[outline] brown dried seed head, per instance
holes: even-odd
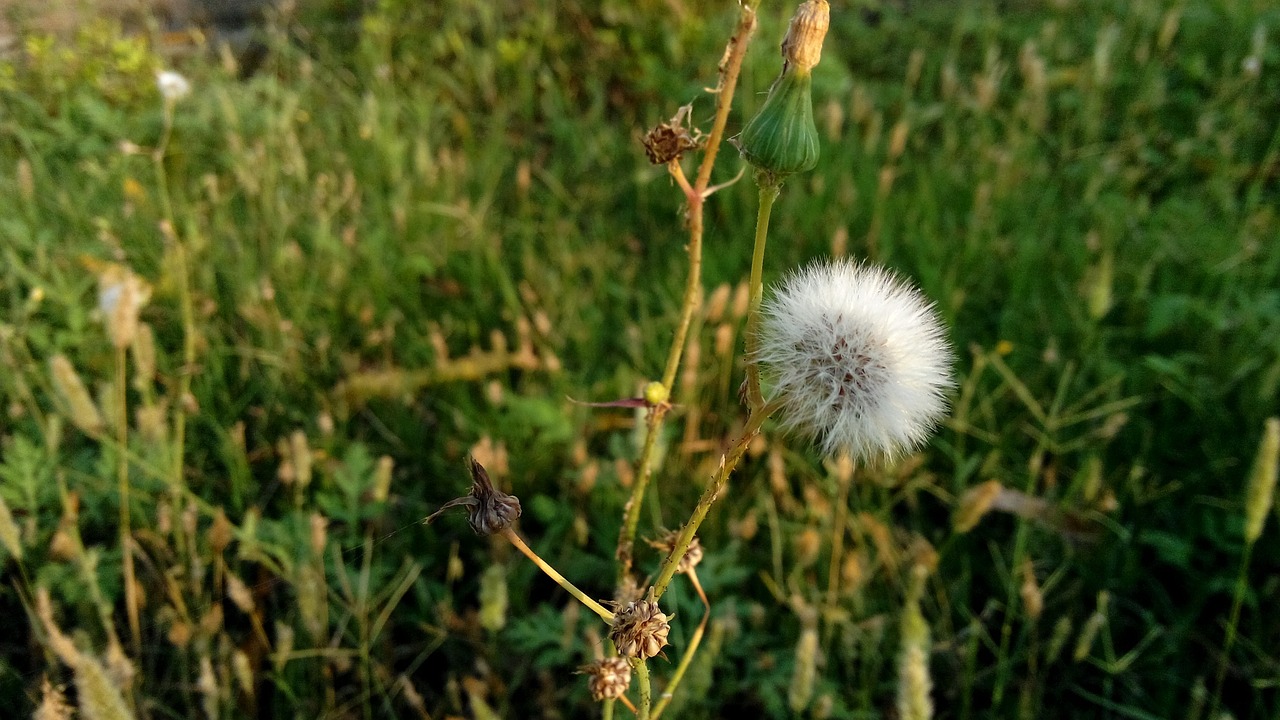
[[[704,553],[699,540],[695,535],[677,566],[677,574],[686,573],[694,569],[701,562]],[[679,531],[672,530],[667,532],[657,539],[647,541],[651,546],[668,555],[674,550]]]
[[[588,687],[594,700],[615,699],[622,696],[629,687],[631,679],[631,665],[625,658],[616,656],[597,660],[579,670],[588,676]]]
[[[643,600],[629,604],[616,613],[610,632],[610,638],[615,644],[620,655],[645,659],[657,655],[667,643],[670,627],[667,615],[661,611],[657,603],[652,601]]]
[[[517,497],[500,491],[495,488],[483,466],[473,458],[470,458],[470,471],[472,478],[472,487],[467,495],[447,502],[435,513],[426,518],[425,522],[429,524],[444,511],[457,506],[467,507],[469,525],[476,534],[484,536],[496,534],[509,528],[521,514],[521,504]]]
[[[685,152],[696,149],[701,146],[701,133],[695,128],[693,132],[684,127],[684,122],[692,108],[689,104],[680,108],[672,119],[660,124],[650,130],[642,141],[648,159],[654,164],[663,164],[677,159]]]

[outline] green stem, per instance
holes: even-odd
[[[1217,717],[1231,651],[1236,639],[1244,595],[1247,588],[1247,572],[1250,564],[1253,546],[1253,542],[1246,542],[1242,557],[1234,590],[1232,604],[1229,616],[1220,660],[1216,675],[1211,709],[1207,717],[1211,719]]]
[[[690,641],[677,667],[650,716],[650,720],[657,720],[673,698],[675,691],[691,663],[703,638],[710,616],[710,608],[709,601],[697,577],[695,570],[691,568],[687,574],[704,606],[704,614],[700,623],[691,637]]]
[[[701,268],[704,206],[712,173],[724,134],[743,59],[756,25],[755,1],[741,7],[738,24],[727,46],[716,91],[716,112],[695,181],[690,185],[677,158],[668,164],[668,169],[684,191],[688,205],[689,242],[688,246],[689,270],[680,316],[664,368],[662,383],[670,392],[673,387],[682,356],[693,314],[698,305],[701,292]],[[630,573],[633,549],[639,517],[652,471],[652,461],[656,438],[662,429],[666,409],[658,407],[651,411],[636,479],[626,509],[616,554],[619,561],[619,583]]]
[[[581,591],[541,558],[510,528],[506,528],[500,533],[545,573],[583,604],[597,614],[607,623],[612,623],[614,615]]]
[[[639,700],[636,713],[638,720],[650,720],[651,694],[651,687],[649,670],[645,659],[638,659],[634,665],[639,693]]]
[[[675,575],[676,570],[698,529],[712,506],[727,486],[729,477],[766,419],[777,409],[779,403],[775,401],[762,406],[749,415],[741,436],[730,450],[722,457],[720,465],[711,483],[704,492],[693,512],[675,539],[673,548],[663,563],[652,591],[655,602],[664,593]]]
[[[771,209],[780,191],[780,185],[771,174],[760,173],[756,176],[759,187],[759,203],[749,288],[750,302],[747,320],[746,346],[747,399],[749,408],[754,412],[764,404],[760,383],[759,369],[757,363],[759,315],[763,292],[763,266]]]
[[[633,556],[634,541],[637,533],[640,512],[651,475],[656,439],[661,431],[665,412],[662,407],[653,407],[647,417],[646,430],[638,469],[630,499],[625,507],[623,527],[618,542],[616,556],[619,561],[618,583],[630,573]]]
[[[827,617],[832,618],[836,617],[839,593],[839,584],[842,568],[844,538],[847,521],[849,492],[853,471],[846,473],[836,469],[837,493],[833,519],[831,556],[828,571],[828,586],[826,599]]]

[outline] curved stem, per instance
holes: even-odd
[[[704,614],[700,623],[691,637],[689,644],[669,682],[650,716],[650,720],[657,720],[670,702],[677,688],[697,651],[709,620],[710,614],[710,607],[708,598],[697,577],[696,570],[691,568],[687,574],[704,606]]]
[[[763,265],[768,229],[772,207],[780,191],[780,184],[768,173],[761,173],[756,176],[759,187],[759,203],[749,288],[750,301],[747,319],[746,342],[747,405],[753,412],[764,404],[760,384],[759,369],[757,363],[759,315],[763,291]]]
[[[607,623],[612,623],[614,615],[584,593],[566,579],[557,571],[536,554],[509,526],[500,533],[525,555],[546,574],[583,604],[597,614]]]

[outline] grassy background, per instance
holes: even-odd
[[[425,529],[414,522],[466,489],[463,456],[481,443],[492,472],[524,502],[523,535],[560,570],[599,598],[612,596],[613,548],[636,448],[635,417],[566,402],[624,397],[661,370],[685,275],[679,192],[640,152],[638,135],[691,100],[696,123],[709,125],[715,66],[734,16],[733,3],[525,4],[385,1],[354,24],[316,9],[314,22],[265,34],[271,56],[247,79],[226,58],[184,61],[196,92],[176,105],[163,163],[151,162],[166,122],[151,76],[161,62],[152,43],[92,23],[69,41],[28,37],[20,56],[0,63],[0,440],[0,491],[20,532],[21,560],[3,551],[0,692],[8,707],[33,707],[42,675],[65,681],[35,609],[36,587],[48,587],[60,626],[120,678],[115,635],[136,672],[125,698],[140,715],[458,716],[587,717],[593,710],[575,667],[591,659],[594,621],[505,544],[474,538],[456,516]],[[1077,2],[858,7],[838,2],[814,90],[824,152],[818,169],[788,184],[777,206],[766,277],[835,251],[876,260],[915,278],[952,325],[961,376],[952,420],[926,451],[896,467],[859,471],[847,526],[832,527],[835,481],[810,447],[769,431],[701,532],[714,621],[672,716],[892,717],[904,568],[926,541],[940,557],[924,597],[939,717],[1204,717],[1225,660],[1224,708],[1243,718],[1280,713],[1275,527],[1267,527],[1247,571],[1239,641],[1223,659],[1225,627],[1240,568],[1246,478],[1280,383],[1279,12],[1262,2]],[[681,523],[743,414],[736,398],[742,317],[731,301],[748,268],[755,191],[746,181],[707,203],[707,294],[642,534]],[[141,318],[155,331],[156,373],[128,387],[128,467],[142,609],[141,648],[133,648],[124,609],[117,485],[116,357],[95,308],[100,261],[126,263],[154,287]],[[775,42],[792,7],[765,3],[729,132],[749,118],[776,71]],[[959,496],[988,479],[1048,501],[1032,518],[992,513],[968,534],[951,529]],[[48,361],[59,352],[71,360],[107,419],[104,431],[84,433],[56,389]],[[796,653],[806,609],[823,603],[834,534],[846,538],[838,602],[820,616],[818,654]],[[700,611],[692,592],[676,583],[672,641],[678,654]],[[1025,601],[1028,566],[1044,599],[1037,613]],[[730,180],[740,162],[728,152],[716,178]]]

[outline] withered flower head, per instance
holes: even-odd
[[[628,604],[616,613],[609,634],[620,655],[630,657],[649,658],[658,654],[667,643],[670,627],[667,615],[660,610],[656,601],[642,600]]]
[[[581,668],[579,672],[588,675],[588,687],[594,700],[615,699],[622,696],[628,688],[631,680],[631,665],[625,658],[616,656],[597,660]]]
[[[694,536],[679,563],[676,572],[681,573],[686,573],[692,570],[699,564],[703,557],[703,551],[698,538]],[[679,531],[673,530],[665,533],[659,538],[647,541],[649,545],[668,555],[674,550]]]
[[[521,504],[517,497],[500,491],[495,488],[486,471],[474,458],[469,458],[469,468],[473,482],[468,495],[447,502],[436,512],[426,518],[428,524],[445,511],[457,506],[467,507],[469,525],[476,534],[484,536],[496,534],[508,528],[521,514]]]
[[[658,165],[678,159],[683,153],[700,147],[702,139],[700,131],[695,128],[692,133],[683,124],[693,107],[689,104],[680,108],[671,120],[660,124],[650,130],[642,141],[647,156],[651,163]]]

